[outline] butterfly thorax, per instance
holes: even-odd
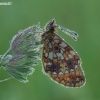
[[[55,34],[54,32],[50,33],[52,32],[46,32],[42,34],[42,36],[41,43],[45,44],[46,43],[52,41]]]

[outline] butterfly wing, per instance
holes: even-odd
[[[85,78],[84,73],[81,67],[81,64],[82,62],[79,56],[72,47],[65,42],[62,38],[55,34],[52,41],[49,42],[44,45],[43,50],[42,60],[43,64],[43,69],[45,73],[51,77],[51,79],[60,84],[65,85],[63,86],[74,87],[79,87],[83,86],[85,82]]]

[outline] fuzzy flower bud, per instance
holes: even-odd
[[[33,73],[34,69],[33,67],[32,69],[32,66],[36,66],[36,65],[40,59],[40,55],[39,51],[42,46],[40,43],[41,34],[38,33],[41,31],[39,24],[32,26],[24,30],[19,31],[18,34],[13,37],[10,43],[10,47],[6,53],[1,57],[1,61],[0,63],[3,68],[14,78],[21,82],[25,82],[24,83],[28,81],[27,79],[27,75],[31,75]]]

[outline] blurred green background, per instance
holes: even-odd
[[[85,72],[86,79],[86,83],[84,87],[75,89],[73,88],[66,88],[50,80],[50,78],[42,73],[42,66],[41,61],[38,66],[34,67],[36,71],[32,74],[34,75],[28,76],[28,78],[29,82],[25,84],[21,83],[14,79],[0,83],[0,100],[100,100],[100,65],[99,61],[100,57],[100,46],[99,42],[100,36],[100,0],[29,0],[19,0],[21,1],[15,0],[6,0],[5,2],[13,2],[11,6],[6,6],[0,5],[0,55],[4,54],[9,47],[9,42],[12,38],[19,30],[24,29],[30,26],[39,22],[41,22],[41,25],[43,28],[47,21],[52,20],[50,19],[55,18],[58,24],[68,28],[75,31],[79,34],[79,37],[77,42],[73,41],[70,37],[60,31],[58,34],[68,42],[79,54],[82,60],[82,66]],[[0,71],[0,79],[3,79],[10,76],[2,69]],[[4,1],[4,0],[0,0],[0,2],[4,2]]]

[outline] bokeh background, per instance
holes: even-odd
[[[73,88],[66,88],[50,80],[50,78],[42,73],[42,66],[41,62],[35,67],[35,71],[32,75],[28,77],[29,82],[25,84],[17,81],[16,79],[11,79],[11,80],[0,83],[0,100],[100,100],[100,42],[100,0],[18,0],[5,0],[0,0],[0,2],[12,2],[12,5],[8,6],[2,6],[0,4],[0,55],[4,54],[9,47],[9,43],[12,38],[19,30],[24,29],[30,26],[39,22],[41,22],[41,28],[42,26],[43,28],[47,21],[52,20],[50,19],[55,18],[58,24],[68,28],[75,31],[79,34],[79,37],[77,42],[73,41],[70,37],[58,30],[58,34],[68,42],[79,54],[82,60],[82,66],[85,72],[86,79],[86,83],[84,87],[75,89]],[[2,69],[0,69],[0,78],[1,80],[8,77],[10,76]]]

